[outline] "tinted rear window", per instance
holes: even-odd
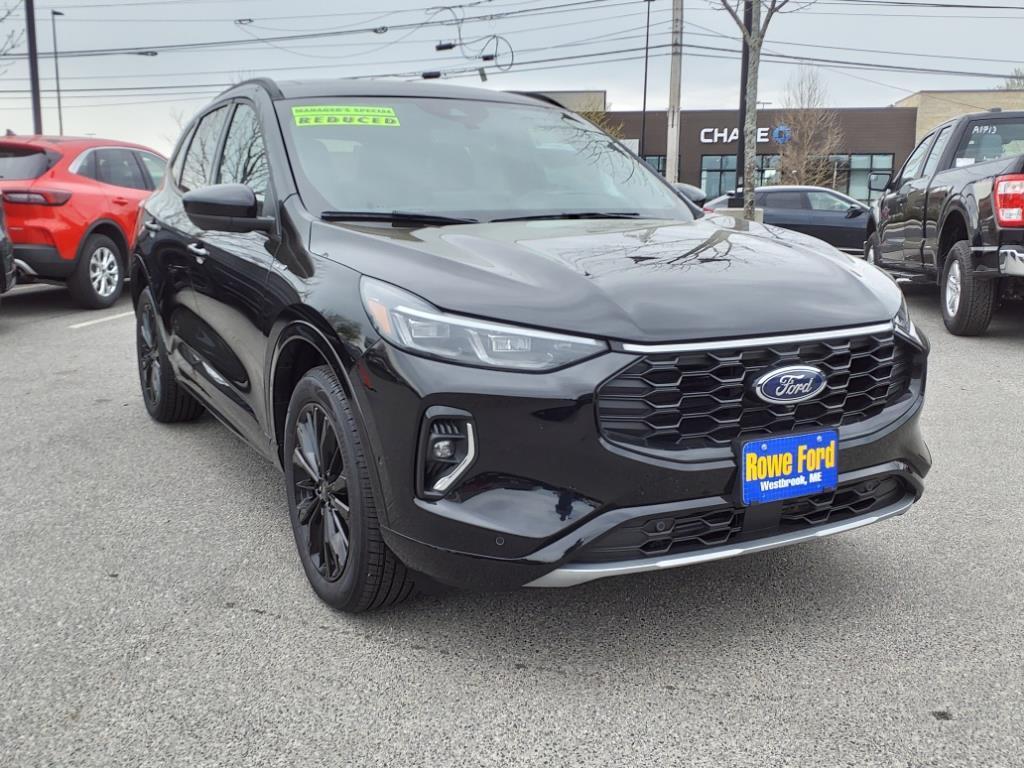
[[[1024,154],[1024,121],[1019,118],[999,118],[995,117],[972,122],[955,156],[955,167],[963,167],[983,162]]]
[[[53,160],[44,150],[38,148],[4,145],[0,144],[0,179],[25,180],[37,178],[52,166]]]

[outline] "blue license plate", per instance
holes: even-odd
[[[764,439],[747,442],[742,446],[741,455],[742,500],[744,505],[774,502],[791,498],[815,494],[834,489],[838,480],[838,436],[836,431],[824,431],[808,434]]]

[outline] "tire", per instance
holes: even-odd
[[[941,282],[941,303],[944,322],[948,330],[956,336],[975,336],[984,334],[990,323],[995,310],[997,287],[997,281],[992,279],[978,279],[972,271],[972,251],[968,241],[960,241],[951,248],[945,260]]]
[[[870,264],[878,266],[880,262],[881,248],[880,239],[877,232],[873,232],[868,238],[865,244],[864,255],[865,260]]]
[[[136,342],[138,367],[143,399],[149,415],[155,420],[162,423],[184,422],[194,420],[202,414],[204,409],[198,401],[178,385],[166,353],[160,333],[155,306],[150,290],[146,288],[141,292],[136,309]]]
[[[313,589],[322,600],[337,610],[353,613],[394,605],[409,597],[415,590],[412,572],[389,550],[381,535],[378,514],[382,506],[370,482],[370,466],[352,408],[336,375],[327,365],[312,369],[298,382],[289,403],[284,441],[284,463],[290,519],[302,566]]]
[[[78,263],[67,284],[73,299],[84,308],[99,309],[110,307],[120,298],[124,283],[125,255],[114,241],[105,235],[93,234],[88,237],[81,251]]]

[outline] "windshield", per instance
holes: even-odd
[[[505,218],[551,216],[566,213],[619,213],[641,217],[693,220],[689,207],[658,176],[603,133],[576,116],[553,108],[467,100],[392,98],[283,101],[280,114],[305,205],[317,214],[327,211],[409,212],[484,221]]]
[[[49,168],[51,164],[50,158],[44,150],[38,148],[21,146],[0,143],[0,179],[15,180],[27,180],[37,178]]]

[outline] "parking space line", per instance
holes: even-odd
[[[109,321],[127,317],[135,314],[134,310],[104,317],[97,319],[70,325],[69,329],[78,329]]]

